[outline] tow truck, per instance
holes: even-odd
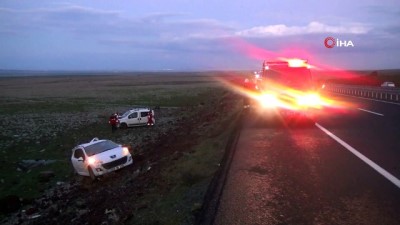
[[[266,60],[263,62],[261,76],[257,81],[258,93],[254,98],[264,113],[269,110],[277,111],[281,117],[285,119],[313,119],[313,110],[321,107],[321,100],[318,91],[315,87],[308,62],[307,60],[297,59],[287,59],[289,60],[269,61]]]

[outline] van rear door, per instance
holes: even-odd
[[[148,117],[149,111],[143,111],[141,112],[140,113],[140,124],[147,124],[148,120]]]

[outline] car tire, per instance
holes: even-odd
[[[126,123],[121,123],[120,126],[121,129],[126,129],[128,127]]]
[[[94,173],[92,168],[90,167],[88,167],[89,176],[93,182],[94,181],[98,179],[97,178]]]

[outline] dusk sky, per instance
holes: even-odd
[[[400,69],[400,0],[365,0],[361,1],[341,0],[333,1],[289,0],[285,1],[271,0],[234,1],[220,0],[203,1],[195,0],[149,0],[145,1],[113,0],[73,1],[37,0],[1,0],[0,5],[0,69],[43,70],[111,70],[115,71],[170,70],[186,71],[191,70],[259,70],[264,59],[300,57],[306,59],[318,68],[367,69]],[[326,37],[333,37],[342,41],[350,41],[355,46],[327,48],[324,43]]]

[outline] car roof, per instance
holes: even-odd
[[[136,111],[149,111],[152,109],[148,108],[135,108],[127,110],[132,112]]]
[[[96,137],[94,138],[90,141],[91,142],[85,143],[80,144],[73,149],[75,149],[79,147],[87,148],[85,147],[101,142],[108,141],[105,139],[99,139]]]

